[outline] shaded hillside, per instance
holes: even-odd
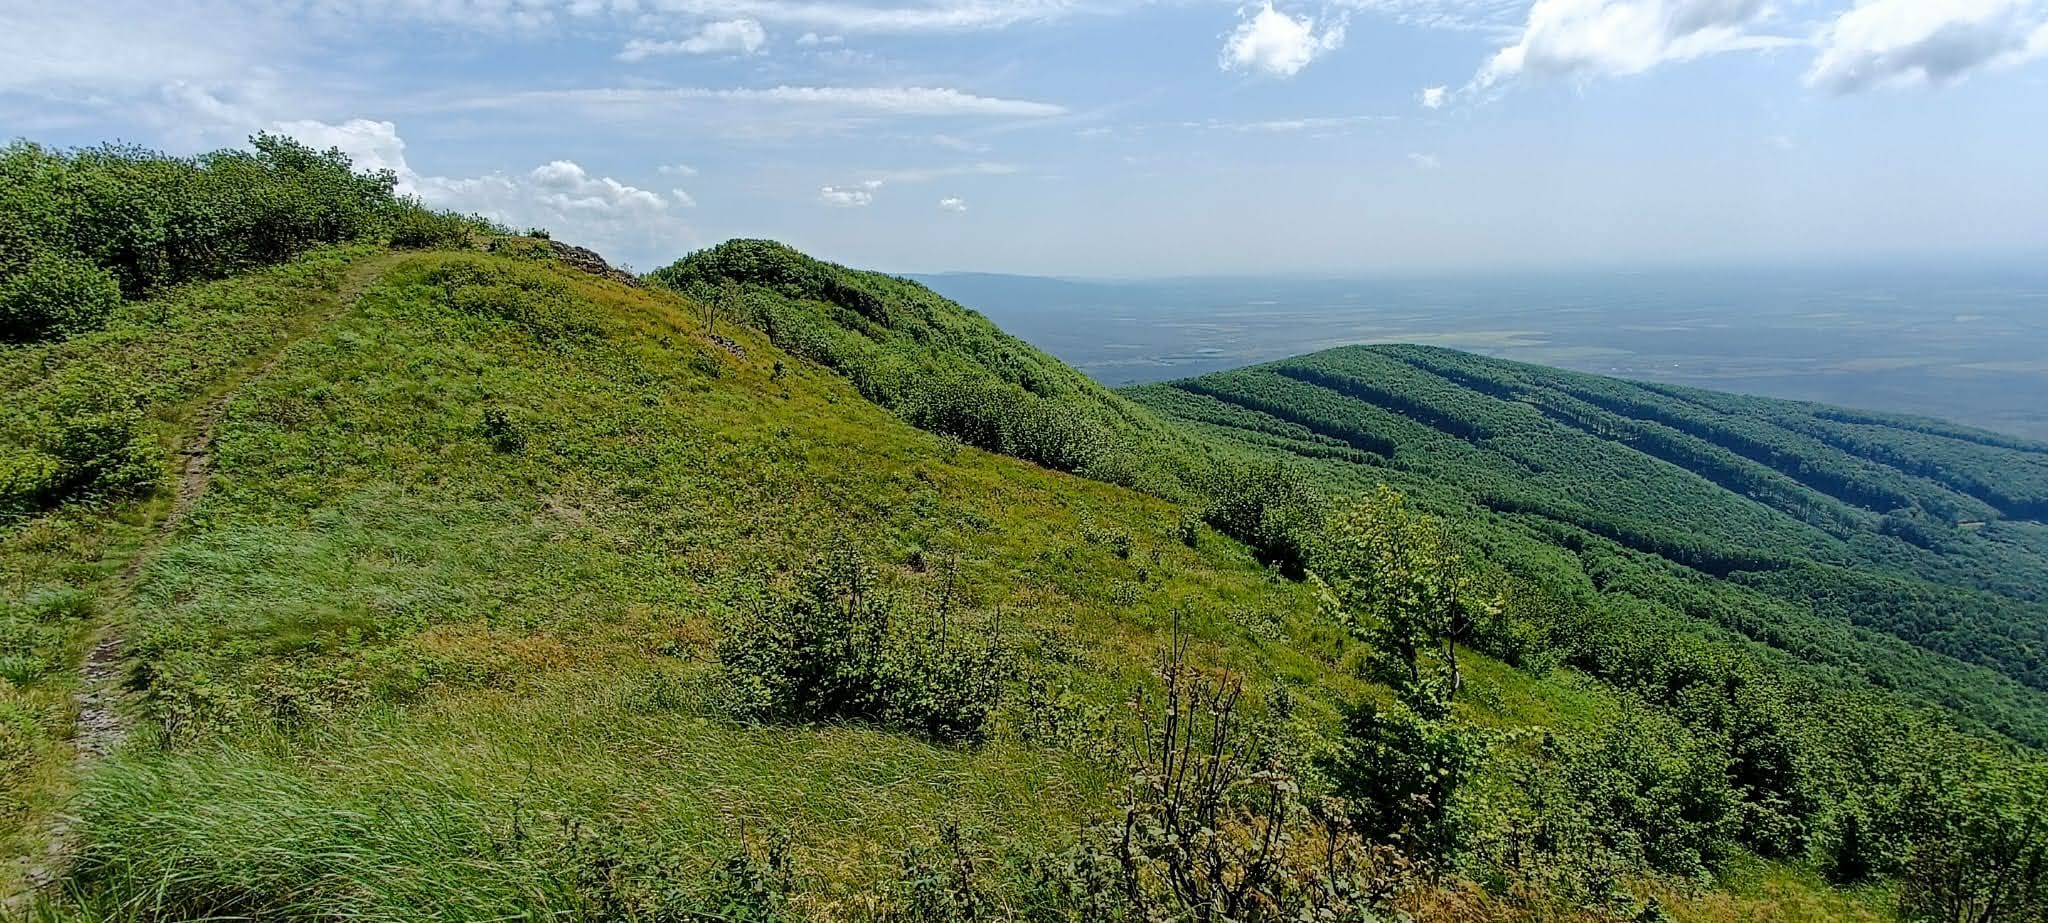
[[[843,373],[866,397],[922,428],[953,436],[969,444],[1066,471],[1170,496],[1180,493],[1190,476],[1183,458],[1189,447],[1150,414],[1057,360],[912,280],[824,263],[773,241],[736,240],[697,252],[649,275],[650,281],[689,295],[735,321],[759,328],[785,350]]]
[[[1629,573],[1658,574],[1660,560],[1698,574],[1682,592],[1665,577],[1604,577],[1638,595],[1788,650],[1804,660],[1863,673],[1881,685],[1913,690],[2040,743],[2047,715],[2048,565],[2037,515],[2048,446],[1942,423],[1604,378],[1425,347],[1356,347],[1124,392],[1161,413],[1229,441],[1294,455],[1337,485],[1389,481],[1407,486],[1445,511],[1577,549],[1606,545]]]

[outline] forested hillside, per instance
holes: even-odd
[[[1513,540],[1569,549],[1605,588],[1735,631],[1803,660],[1947,705],[2032,744],[2048,741],[2048,564],[2039,507],[2048,446],[1932,421],[1611,379],[1425,347],[1349,347],[1252,368],[1125,391],[1143,404],[1233,443],[1290,454],[1332,486],[1398,483],[1435,510]]]
[[[138,151],[10,148],[0,224],[39,255],[0,268],[19,334],[0,359],[0,826],[11,912],[49,920],[1117,921],[1908,920],[2035,921],[2048,909],[2048,773],[2035,651],[2042,539],[2027,478],[2041,447],[1939,424],[1624,385],[1429,350],[1347,351],[1164,387],[1113,393],[916,284],[830,265],[770,242],[731,241],[638,280],[568,246],[417,207],[331,153],[259,139],[257,151],[180,160]]]

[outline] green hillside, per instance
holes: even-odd
[[[1629,382],[1420,346],[1347,348],[1125,392],[1155,410],[1225,440],[1293,455],[1333,487],[1394,483],[1471,527],[1571,551],[1605,588],[1747,635],[1805,662],[1942,704],[2033,745],[2048,741],[2048,563],[2038,505],[2048,446],[1932,421],[1863,414],[1829,407]]]
[[[748,920],[1013,921],[1924,920],[1974,908],[1987,920],[2033,920],[2048,903],[2048,784],[2024,633],[1978,638],[2032,610],[2031,572],[1998,569],[2043,551],[2024,481],[1985,461],[2039,449],[1941,425],[1687,395],[1733,420],[1832,447],[1848,482],[1911,501],[1869,505],[1733,451],[1717,462],[1758,481],[1753,495],[1424,368],[1547,381],[1546,372],[1441,353],[1365,351],[1400,381],[1330,367],[1367,385],[1266,394],[1272,368],[1113,393],[915,284],[831,265],[768,242],[729,242],[637,281],[579,250],[447,215],[345,181],[346,159],[285,148],[272,172],[288,191],[233,204],[179,197],[199,215],[360,200],[362,218],[135,290],[98,284],[171,251],[162,242],[110,253],[71,228],[92,202],[156,195],[158,173],[206,177],[217,160],[14,148],[46,178],[0,206],[0,223],[44,255],[0,270],[22,331],[0,366],[0,844],[10,859],[6,911],[51,920]]]

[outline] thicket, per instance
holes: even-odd
[[[489,226],[477,219],[432,211],[393,192],[396,180],[389,171],[361,174],[339,150],[317,151],[282,135],[257,134],[246,149],[225,149],[186,159],[122,144],[65,151],[19,141],[0,149],[0,342],[30,342],[72,336],[98,327],[124,301],[146,298],[177,284],[232,275],[288,260],[316,246],[356,240],[391,240],[403,246],[456,246]]]
[[[161,451],[146,430],[140,407],[105,382],[89,380],[72,384],[37,404],[0,417],[0,526],[67,502],[117,499],[148,491],[160,477]]]

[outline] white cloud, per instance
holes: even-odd
[[[948,166],[915,168],[877,171],[874,175],[878,178],[870,181],[878,185],[884,181],[892,183],[913,183],[929,181],[935,179],[960,176],[995,176],[1012,175],[1021,172],[1021,168],[1016,164],[988,161],[981,161]]]
[[[821,45],[839,44],[844,41],[843,36],[833,35],[821,35],[815,32],[804,32],[796,41],[797,45],[807,47]]]
[[[1419,99],[1421,105],[1425,108],[1434,110],[1442,108],[1447,101],[1448,93],[1448,88],[1444,86],[1427,87],[1421,91]]]
[[[1255,11],[1249,7],[1239,10],[1240,24],[1227,36],[1219,58],[1219,66],[1226,70],[1258,71],[1276,77],[1290,77],[1298,73],[1316,58],[1341,46],[1345,35],[1345,24],[1341,19],[1317,34],[1315,20],[1305,16],[1297,18],[1277,11],[1269,0],[1265,0]]]
[[[661,41],[632,39],[617,56],[619,60],[629,62],[640,61],[652,56],[678,54],[702,55],[709,54],[751,55],[759,52],[767,43],[767,33],[758,21],[750,19],[736,19],[705,24],[695,34],[681,40]]]
[[[1437,170],[1441,165],[1439,158],[1434,155],[1422,153],[1410,153],[1406,156],[1417,168],[1427,170]]]
[[[884,184],[879,180],[869,180],[853,186],[840,186],[828,185],[821,188],[820,199],[824,204],[836,207],[864,207],[874,202],[874,194]]]
[[[406,160],[406,145],[393,122],[357,118],[339,124],[302,120],[276,123],[273,129],[317,148],[339,147],[361,169],[388,169],[397,175],[399,191],[416,196],[430,206],[480,215],[516,228],[545,227],[561,239],[589,246],[621,259],[657,259],[683,251],[696,235],[674,213],[674,207],[694,204],[682,190],[672,190],[669,197],[594,174],[571,160],[554,160],[519,174],[494,173],[475,177],[448,177],[419,174]]]
[[[271,126],[273,131],[293,138],[317,150],[338,149],[348,156],[359,171],[389,170],[399,175],[402,192],[413,193],[411,182],[415,177],[405,160],[404,145],[393,122],[357,118],[336,125],[310,120],[278,122]]]
[[[684,190],[677,188],[670,189],[670,197],[678,206],[686,208],[691,208],[696,206],[696,202],[693,196]]]
[[[660,88],[604,88],[531,92],[458,101],[454,108],[505,108],[531,104],[572,104],[590,106],[658,106],[697,102],[777,103],[900,116],[966,116],[1052,117],[1067,112],[1063,106],[1037,101],[979,96],[948,88],[916,87],[817,87],[788,85],[762,89]]]
[[[1520,76],[1590,78],[1640,74],[1664,63],[1690,60],[1715,54],[1796,44],[1794,40],[1754,31],[1772,10],[1767,0],[1535,0],[1518,41],[1499,50],[1480,70],[1473,85],[1487,88]]]
[[[960,197],[946,197],[938,200],[938,207],[942,210],[957,213],[963,213],[967,211],[967,203]]]
[[[2038,0],[1863,0],[1825,28],[1819,38],[1820,52],[1805,77],[1808,86],[1836,93],[1847,93],[1880,87],[1953,84],[1979,69],[2014,65],[2048,55],[2048,5]]]
[[[697,175],[698,171],[693,167],[686,164],[677,163],[663,165],[657,168],[657,172],[663,175],[681,176],[688,177]]]

